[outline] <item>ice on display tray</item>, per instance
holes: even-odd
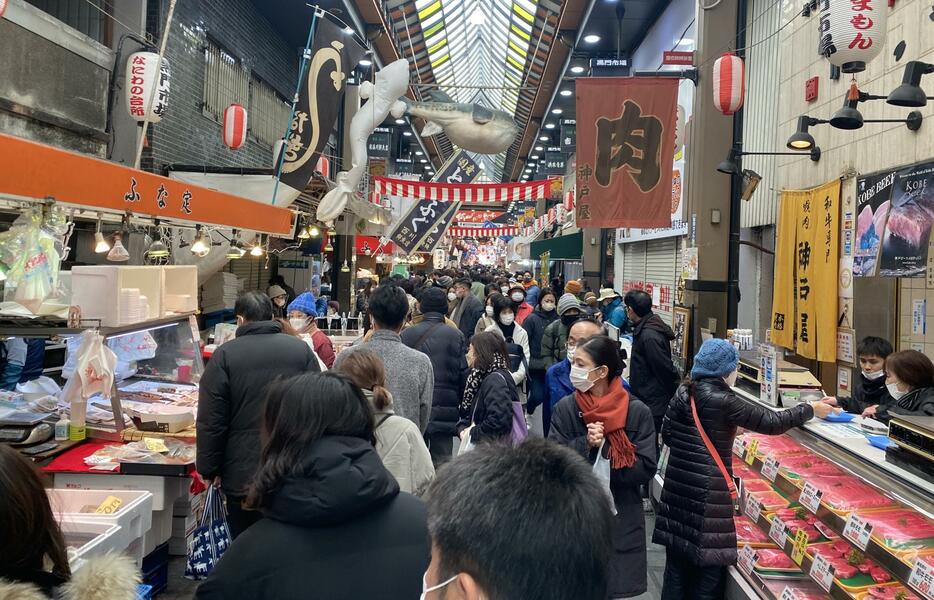
[[[822,502],[835,512],[839,514],[843,514],[859,509],[869,509],[890,507],[895,506],[895,502],[871,486],[852,476],[823,476],[815,475],[806,479],[823,493]]]

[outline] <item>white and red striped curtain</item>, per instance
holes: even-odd
[[[485,184],[455,184],[404,180],[384,177],[373,177],[372,182],[373,194],[377,196],[385,195],[450,202],[481,203],[546,199],[551,197],[551,188],[554,180],[536,181],[521,183]]]
[[[447,235],[453,238],[484,237],[498,237],[515,236],[519,235],[520,231],[519,227],[496,227],[492,228],[484,227],[453,227],[448,230]]]

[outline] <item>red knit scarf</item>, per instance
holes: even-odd
[[[598,397],[590,392],[575,392],[575,398],[578,406],[582,413],[585,423],[603,422],[605,437],[609,441],[610,449],[609,456],[612,468],[616,469],[632,467],[635,462],[636,449],[629,439],[625,432],[630,396],[622,385],[621,379],[615,378],[610,384],[608,392],[605,396]]]

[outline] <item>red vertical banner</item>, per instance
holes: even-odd
[[[576,80],[577,118],[577,160],[576,195],[577,224],[582,227],[610,228],[627,227],[650,228],[671,226],[672,168],[675,142],[678,78],[580,78]]]

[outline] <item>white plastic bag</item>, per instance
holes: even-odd
[[[86,331],[80,335],[80,345],[76,353],[74,376],[67,382],[61,399],[70,406],[72,424],[77,427],[83,427],[85,423],[88,398],[98,393],[105,399],[110,399],[114,381],[114,375],[117,359],[113,351],[104,345],[102,336],[97,331]]]
[[[617,513],[613,496],[610,485],[611,479],[611,464],[609,458],[604,457],[604,452],[607,448],[608,441],[605,439],[599,450],[592,471],[599,481],[602,487],[608,496],[613,514],[616,515]]]
[[[472,426],[467,429],[467,433],[461,441],[457,454],[458,456],[467,452],[474,449],[475,445],[472,441],[472,431],[474,426]]]

